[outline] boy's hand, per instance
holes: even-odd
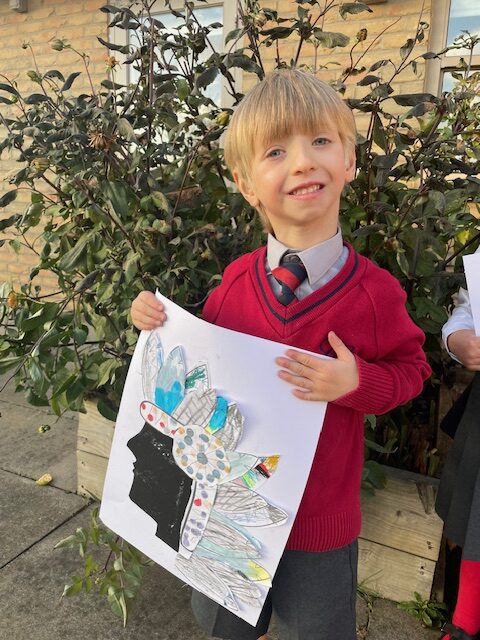
[[[156,297],[154,293],[147,291],[142,291],[135,299],[132,304],[130,312],[133,324],[137,329],[144,330],[150,330],[163,325],[166,319],[166,315],[164,311],[164,306]]]
[[[296,387],[292,392],[297,397],[305,400],[324,401],[333,401],[356,389],[359,383],[358,369],[354,355],[332,330],[328,335],[329,343],[337,355],[337,359],[327,360],[293,350],[288,350],[286,354],[289,357],[278,357],[275,362],[283,369],[278,373],[279,377]]]
[[[447,341],[449,350],[456,356],[467,369],[474,371],[480,371],[480,337],[476,337],[474,330],[463,329],[454,332],[449,336]]]

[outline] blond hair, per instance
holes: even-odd
[[[236,172],[244,179],[249,179],[249,168],[257,149],[266,147],[273,142],[295,133],[318,133],[324,126],[333,125],[338,129],[339,135],[346,152],[350,152],[355,148],[356,138],[356,127],[352,112],[333,88],[310,73],[294,69],[273,71],[246,94],[236,109],[227,130],[225,141],[225,162],[232,173]],[[267,232],[272,230],[263,211],[258,209]]]

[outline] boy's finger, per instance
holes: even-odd
[[[336,354],[338,359],[343,360],[348,359],[348,360],[352,357],[352,353],[341,339],[331,330],[328,334],[328,339],[329,343]]]
[[[296,387],[301,388],[305,390],[309,390],[312,388],[312,384],[310,380],[300,375],[297,375],[284,370],[278,371],[278,376],[283,380],[295,386]]]
[[[289,362],[293,361],[311,369],[317,370],[321,369],[323,363],[321,359],[302,352],[297,351],[293,350],[289,350],[285,353],[289,360],[283,358],[284,361]]]

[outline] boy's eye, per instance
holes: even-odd
[[[319,137],[314,140],[313,144],[319,146],[323,145],[328,144],[329,140],[327,138],[323,137]]]
[[[280,156],[282,152],[281,149],[277,148],[275,148],[270,150],[266,153],[266,157],[273,158],[275,158]]]

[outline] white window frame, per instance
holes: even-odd
[[[448,32],[450,12],[451,0],[432,0],[429,50],[435,52],[441,51],[446,45]],[[446,72],[459,70],[460,58],[463,56],[457,55],[444,55],[439,59],[434,59],[428,60],[426,64],[425,83],[425,91],[435,95],[440,95],[442,91],[443,75]],[[480,68],[480,54],[475,54],[472,59],[472,66]]]
[[[231,31],[236,28],[237,22],[237,0],[213,0],[207,3],[194,0],[194,6],[200,8],[214,7],[223,6],[223,24],[224,38]],[[109,31],[109,41],[115,44],[123,46],[128,45],[128,31],[116,28],[111,28]],[[115,81],[121,84],[128,84],[128,65],[120,64],[115,73]],[[221,102],[221,106],[226,107],[233,105],[233,99],[227,90],[226,83],[222,81]],[[157,0],[152,8],[152,12],[157,13],[168,13],[168,8],[165,7],[164,0]],[[235,80],[235,84],[237,91],[241,91],[241,86],[242,74],[240,69],[232,69],[232,74]],[[183,0],[172,0],[172,8],[181,10],[184,6]],[[119,7],[126,6],[130,4],[127,0],[114,0],[114,4]],[[126,57],[119,52],[113,52],[116,57],[122,64]]]

